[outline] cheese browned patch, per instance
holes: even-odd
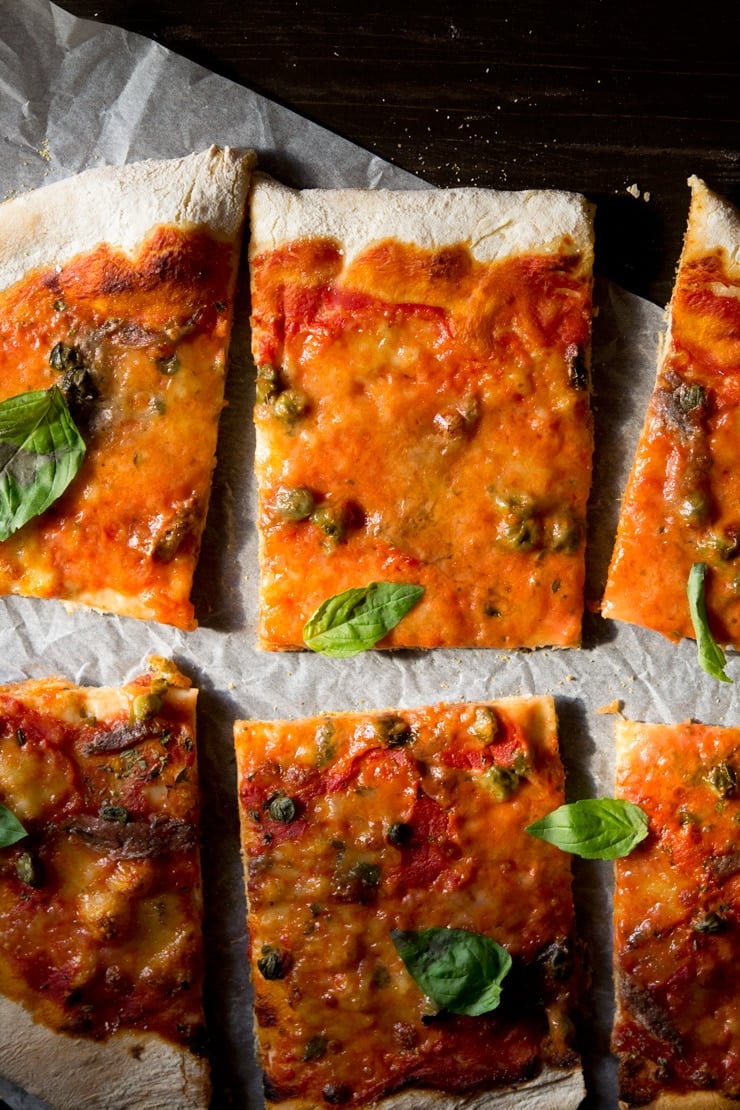
[[[125,1106],[195,1109],[208,1106],[209,1078],[204,1051],[198,785],[195,745],[195,691],[177,670],[163,661],[156,671],[118,688],[80,688],[57,678],[0,686],[0,803],[20,821],[27,835],[0,850],[0,1013],[4,1032],[0,1042],[0,1073],[60,1110]]]
[[[333,1105],[407,1107],[509,1106],[576,1107],[584,1092],[572,1033],[577,987],[569,856],[525,833],[525,827],[563,802],[563,771],[558,757],[554,703],[548,697],[479,704],[453,704],[384,713],[348,713],[294,721],[237,722],[235,736],[257,1035],[268,1104],[295,1110]],[[420,931],[435,927],[462,930],[496,940],[513,958],[498,1008],[478,1016],[439,1011],[408,973],[394,945],[391,930]]]
[[[588,361],[591,312],[591,213],[582,197],[558,193],[496,193],[479,190],[405,192],[367,191],[292,191],[260,177],[253,190],[251,244],[253,355],[258,368],[256,409],[261,573],[259,643],[265,650],[300,648],[304,623],[324,600],[346,589],[384,580],[424,586],[424,598],[383,641],[381,647],[573,645],[579,643],[583,602],[585,517],[591,469]]]
[[[740,364],[740,217],[735,209],[694,177],[687,231],[669,311],[669,328],[663,347],[655,386],[622,505],[617,537],[602,606],[602,615],[651,628],[672,639],[694,636],[686,593],[692,563],[706,564],[707,607],[712,631],[719,642],[740,647],[740,591],[737,586],[740,561],[740,468],[737,462],[740,433],[740,397],[737,368]]]
[[[740,729],[688,723],[675,726],[618,721],[617,726],[617,795],[643,807],[650,821],[650,836],[616,865],[615,918],[615,972],[618,1004],[612,1043],[620,1064],[620,1093],[625,1107],[685,1107],[692,1110],[737,1106],[740,1096],[740,992],[736,975],[740,950],[740,855],[737,848],[740,819]]]
[[[190,592],[207,510],[224,386],[235,277],[251,154],[213,149],[186,159],[94,170],[0,205],[0,401],[59,386],[87,446],[80,472],[51,506],[0,542],[0,592],[59,599],[187,628],[196,625]],[[16,487],[27,486],[33,467],[50,462],[28,451],[23,469],[16,458]],[[2,466],[8,465],[8,442],[3,425]]]

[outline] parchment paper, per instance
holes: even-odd
[[[250,994],[245,957],[245,908],[239,856],[232,731],[233,719],[309,715],[330,710],[418,705],[441,701],[551,692],[557,700],[569,798],[613,794],[613,717],[598,710],[617,698],[628,718],[673,722],[689,717],[716,723],[738,722],[736,686],[720,685],[697,668],[693,642],[672,646],[660,636],[586,614],[582,650],[511,653],[479,651],[372,653],[339,662],[308,654],[264,654],[254,650],[257,578],[252,423],[253,369],[249,358],[245,290],[241,289],[242,323],[235,336],[210,514],[194,591],[200,628],[192,633],[87,611],[71,615],[59,604],[28,599],[0,599],[0,682],[57,673],[83,684],[116,684],[139,673],[152,652],[173,657],[199,688],[199,746],[204,802],[204,887],[206,904],[207,1018],[213,1044],[214,1106],[261,1107],[261,1082],[252,1056]],[[46,0],[0,0],[0,119],[3,128],[0,196],[6,197],[99,164],[179,156],[215,143],[256,148],[260,166],[292,186],[425,188],[424,182],[265,99],[131,33],[72,17]],[[622,491],[653,380],[661,310],[600,279],[596,287],[593,372],[596,451],[588,556],[588,597],[597,602],[602,590]],[[616,1108],[615,1068],[608,1054],[611,1004],[609,904],[612,868],[607,863],[575,861],[577,911],[592,961],[594,1021],[589,1022],[585,1048],[589,1107]],[[39,1106],[0,1080],[0,1095],[14,1107]]]

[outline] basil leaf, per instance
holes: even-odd
[[[4,541],[28,521],[43,512],[63,493],[78,471],[85,453],[85,444],[71,416],[63,395],[57,386],[48,390],[32,391],[0,402],[0,541]]]
[[[705,596],[705,580],[706,564],[696,563],[692,565],[687,584],[687,593],[691,618],[696,638],[698,661],[703,670],[717,680],[729,683],[733,681],[725,674],[726,656],[714,639],[709,627]]]
[[[499,1005],[502,982],[512,965],[511,957],[506,950],[488,937],[465,930],[442,928],[431,928],[419,931],[391,930],[391,938],[409,973],[424,993],[442,1008],[453,1013],[478,1016],[494,1009]]]
[[[390,631],[419,600],[425,591],[423,587],[411,584],[386,582],[372,582],[368,586],[349,589],[324,601],[308,620],[303,631],[304,644],[312,650],[336,658],[350,657],[371,648]]]
[[[20,822],[9,809],[0,803],[0,849],[9,846],[24,838],[27,834],[26,831]]]
[[[648,819],[646,814],[638,805],[621,799],[604,798],[600,799],[587,799],[564,805],[527,827],[525,831],[531,835],[552,844],[565,851],[587,859],[614,859],[626,856],[648,833]]]

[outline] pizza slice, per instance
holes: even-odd
[[[626,858],[617,861],[614,912],[615,976],[618,1002],[612,1043],[619,1060],[621,1106],[709,1110],[737,1106],[740,1101],[740,990],[736,973],[740,956],[740,856],[737,843],[740,824],[740,728],[686,723],[676,726],[619,721],[617,728],[617,794],[641,807],[649,815],[650,835]]]
[[[602,615],[653,629],[674,640],[694,635],[687,597],[687,585],[692,564],[705,564],[706,600],[711,629],[718,642],[740,647],[740,591],[738,585],[740,546],[740,468],[737,463],[737,445],[740,432],[740,397],[738,371],[740,364],[740,214],[696,177],[690,180],[692,193],[687,230],[669,310],[667,334],[663,343],[656,382],[623,501],[616,540],[602,605]]]
[[[0,1051],[0,1074],[60,1110],[125,1107],[189,1110],[208,1107],[210,1081],[204,1050],[198,788],[195,742],[195,691],[170,662],[154,659],[152,672],[117,688],[82,688],[56,678],[0,686]]]
[[[305,623],[330,597],[380,581],[423,587],[423,598],[378,645],[383,648],[576,646],[581,638],[586,504],[590,485],[592,443],[588,366],[591,314],[592,223],[590,207],[581,196],[556,192],[291,190],[258,175],[251,197],[252,352],[257,368],[255,407],[261,572],[259,646],[267,650],[303,648]]]
[[[293,1110],[339,1105],[409,1110],[522,1106],[538,1110],[566,1110],[579,1104],[584,1094],[579,1058],[573,1046],[579,982],[569,856],[525,833],[525,827],[563,802],[563,781],[552,698],[508,698],[491,703],[451,704],[382,713],[347,713],[294,721],[237,722],[235,734],[257,1041],[268,1105]]]
[[[237,263],[252,153],[214,148],[182,159],[94,169],[0,205],[0,593],[52,598],[189,629],[195,626],[190,590],[206,515],[224,387]]]

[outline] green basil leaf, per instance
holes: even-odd
[[[621,799],[604,798],[583,800],[562,806],[526,828],[527,833],[554,845],[566,852],[588,859],[614,859],[626,856],[648,833],[648,819],[646,814],[638,805]]]
[[[716,643],[709,627],[705,596],[705,580],[706,564],[696,562],[691,568],[687,585],[687,593],[691,618],[696,638],[698,661],[704,671],[719,681],[731,683],[732,679],[725,674],[726,657],[720,646]]]
[[[0,542],[5,540],[31,519],[44,511],[63,493],[78,471],[85,453],[85,444],[71,416],[63,395],[57,386],[48,390],[32,391],[0,402]]]
[[[0,803],[0,849],[9,846],[24,838],[27,834],[26,831],[20,822],[11,811]]]
[[[502,981],[512,966],[511,956],[505,949],[489,938],[466,930],[442,928],[430,928],[419,931],[391,930],[391,938],[409,973],[424,993],[441,1008],[453,1013],[478,1016],[494,1009],[499,1005]]]
[[[424,588],[414,584],[384,582],[373,582],[364,587],[351,588],[324,601],[307,621],[303,631],[304,644],[312,650],[336,658],[350,657],[371,648],[390,631],[419,600],[424,592]]]

